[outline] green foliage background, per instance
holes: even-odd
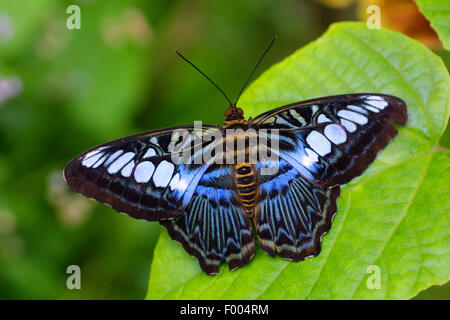
[[[61,170],[70,159],[91,146],[126,135],[164,126],[185,124],[201,118],[205,123],[221,124],[226,103],[212,87],[171,52],[177,48],[203,69],[232,96],[237,93],[257,58],[275,33],[281,38],[264,62],[263,69],[277,62],[318,37],[335,21],[355,19],[353,10],[332,10],[312,1],[271,0],[229,1],[173,1],[151,0],[77,1],[81,8],[82,30],[69,30],[65,27],[67,6],[73,1],[39,0],[0,0],[0,79],[18,77],[23,85],[19,96],[0,104],[0,298],[16,299],[21,298],[141,298],[145,296],[154,248],[160,231],[159,224],[139,221],[117,214],[109,208],[78,197],[66,189],[61,179]],[[65,269],[72,264],[80,265],[82,272],[82,290],[67,290]],[[448,285],[421,294],[425,298],[450,298]],[[450,135],[446,132],[442,144],[450,146]],[[321,81],[327,81],[328,75],[324,72],[317,74]],[[438,52],[446,61],[450,61],[447,51]],[[5,31],[4,24],[11,26],[12,32]]]

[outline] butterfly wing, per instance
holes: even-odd
[[[310,256],[316,256],[320,253],[322,236],[330,230],[332,219],[337,210],[336,203],[340,191],[339,186],[324,188],[305,178],[292,166],[285,160],[280,159],[278,163],[271,162],[264,164],[258,164],[259,168],[273,166],[279,167],[275,175],[260,175],[260,200],[258,213],[254,216],[255,224],[257,229],[259,242],[262,249],[272,256],[277,252],[281,257],[299,262]]]
[[[259,129],[279,129],[279,156],[287,161],[305,177],[325,186],[332,186],[336,184],[344,184],[362,173],[375,158],[376,154],[398,133],[393,124],[405,125],[407,118],[406,104],[400,99],[394,96],[377,94],[350,94],[309,100],[281,107],[262,114],[253,120]]]
[[[116,140],[96,147],[83,153],[71,161],[64,170],[64,176],[66,181],[72,189],[88,197],[109,205],[118,211],[139,219],[156,220],[173,218],[182,212],[189,202],[194,193],[195,187],[210,164],[194,161],[195,153],[191,152],[191,158],[186,161],[174,161],[172,156],[176,145],[178,151],[185,151],[191,148],[201,149],[207,146],[210,142],[196,139],[207,131],[218,129],[207,125],[200,129],[189,126],[184,126],[151,131]]]
[[[277,251],[280,256],[297,261],[320,253],[321,237],[330,230],[332,218],[336,211],[336,203],[339,193],[339,185],[349,182],[353,178],[361,174],[374,159],[376,155],[397,133],[393,123],[404,125],[407,119],[407,111],[405,103],[400,99],[392,96],[368,94],[352,94],[309,100],[274,109],[259,116],[253,121],[258,129],[278,130],[267,132],[268,138],[278,140],[278,147],[270,150],[279,155],[279,160],[259,164],[259,169],[278,166],[275,175],[260,175],[260,207],[254,218],[260,244],[263,250],[272,255]]]
[[[250,260],[254,253],[255,248],[251,228],[251,222],[244,214],[235,196],[231,174],[229,166],[222,166],[213,163],[203,175],[196,188],[193,196],[188,206],[180,216],[170,220],[161,221],[162,225],[166,227],[171,237],[182,244],[186,251],[198,259],[201,267],[208,274],[218,273],[220,262],[225,259],[232,270],[245,264]]]

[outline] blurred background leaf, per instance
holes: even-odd
[[[356,2],[340,9],[310,0],[251,0],[247,1],[127,0],[80,0],[76,2],[81,7],[81,30],[66,29],[67,7],[74,2],[63,0],[0,0],[0,298],[141,298],[145,296],[153,251],[159,232],[159,225],[131,219],[110,209],[70,192],[62,179],[61,172],[67,162],[77,154],[93,146],[122,136],[160,127],[190,123],[199,119],[212,124],[221,124],[226,103],[220,95],[199,75],[172,53],[177,48],[211,76],[232,96],[236,95],[256,60],[275,33],[281,38],[263,64],[268,67],[322,34],[333,21],[366,19],[358,16]],[[73,264],[80,265],[82,274],[82,290],[68,290],[66,286],[66,268]]]
[[[415,0],[420,10],[429,21],[430,21],[431,25],[437,32],[446,49],[450,51],[450,1],[420,0]]]

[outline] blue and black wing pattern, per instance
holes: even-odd
[[[260,175],[260,200],[259,209],[254,219],[262,249],[272,255],[276,252],[282,257],[298,261],[310,256],[319,255],[322,235],[330,230],[332,218],[336,211],[336,203],[339,193],[339,185],[346,183],[363,172],[374,159],[377,154],[398,133],[393,124],[404,125],[407,119],[407,111],[405,103],[399,98],[387,95],[367,94],[350,94],[309,100],[274,109],[259,116],[253,120],[255,126],[260,129],[274,129],[279,130],[268,134],[270,139],[278,139],[278,148],[271,151],[279,155],[279,161],[275,163],[266,163],[265,167],[279,165],[278,172],[272,176]],[[264,165],[259,164],[259,170]]]
[[[236,198],[234,190],[230,167],[212,164],[206,171],[197,186],[190,202],[182,214],[173,219],[160,222],[167,229],[170,236],[183,245],[184,249],[198,260],[203,271],[209,274],[218,273],[220,262],[224,259],[232,270],[245,264],[252,258],[255,248],[253,239],[251,222],[243,212]]]
[[[206,130],[218,130],[213,127],[205,127],[201,130],[190,126],[184,126],[151,131],[127,137],[104,144],[87,151],[72,160],[64,170],[64,176],[66,181],[72,189],[88,197],[109,205],[116,210],[127,214],[135,218],[153,221],[163,219],[172,218],[180,214],[189,202],[194,192],[195,187],[208,167],[208,163],[198,164],[194,161],[188,161],[177,163],[172,160],[173,147],[178,143],[186,143],[185,150],[200,143],[202,148],[209,143],[194,138],[200,135]],[[175,131],[181,129],[185,135],[182,140]]]
[[[375,158],[377,153],[398,133],[393,124],[404,125],[407,119],[407,110],[405,102],[395,96],[376,94],[350,94],[309,100],[289,105],[272,110],[261,115],[254,119],[255,125],[261,129],[279,129],[279,156],[284,159],[297,169],[303,176],[325,186],[332,186],[338,184],[344,184],[362,173]]]
[[[257,230],[259,243],[262,249],[272,256],[277,252],[281,257],[295,261],[299,261],[311,256],[316,256],[320,253],[322,236],[330,230],[332,220],[337,210],[336,203],[340,190],[339,186],[324,188],[301,175],[294,167],[281,158],[277,164],[273,163],[259,164],[259,169],[265,166],[278,166],[277,174],[260,176],[260,195],[259,210],[254,217],[255,225]]]
[[[261,151],[267,148],[279,157],[275,160],[260,158],[256,164],[243,163],[221,164],[227,154],[237,159],[238,152],[250,152],[251,147],[222,152],[229,142],[237,143],[234,137],[227,137],[226,128],[183,126],[151,131],[113,141],[88,150],[71,161],[64,170],[64,177],[71,188],[88,197],[93,198],[135,218],[159,221],[168,231],[169,235],[198,260],[202,269],[209,274],[217,273],[222,259],[227,262],[231,270],[248,263],[256,250],[251,228],[255,226],[261,248],[271,255],[278,253],[281,257],[297,261],[320,254],[322,236],[330,230],[341,185],[361,174],[374,159],[376,155],[398,133],[394,124],[403,125],[407,119],[406,105],[401,99],[387,95],[365,93],[335,96],[299,102],[269,111],[248,122],[237,122],[236,129],[251,128],[268,135],[270,145],[257,147]],[[206,135],[218,137],[218,140],[200,139]],[[173,155],[181,149],[182,156],[175,161]],[[203,161],[203,154],[212,155],[207,162]],[[261,173],[269,168],[272,174]]]

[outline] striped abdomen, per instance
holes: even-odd
[[[258,188],[257,173],[256,166],[248,163],[244,163],[242,164],[236,164],[234,167],[233,178],[235,186],[237,197],[244,211],[247,215],[252,216],[254,212],[259,196]]]

